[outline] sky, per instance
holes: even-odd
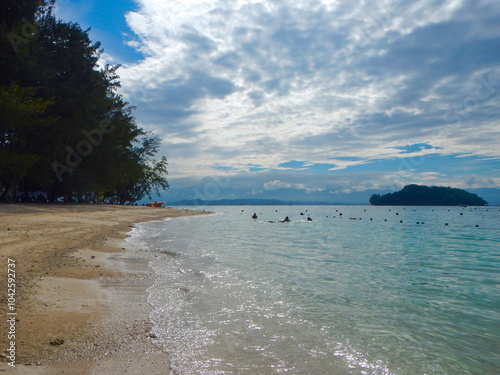
[[[91,28],[90,38],[103,44],[102,64],[120,64],[121,95],[136,108],[134,115],[139,126],[163,136],[161,154],[168,157],[170,191],[162,196],[168,201],[188,199],[262,198],[349,203],[367,202],[371,193],[397,190],[411,183],[472,189],[500,187],[500,5],[497,0],[358,0],[108,0],[59,0],[54,11],[62,20],[78,22],[84,29]]]

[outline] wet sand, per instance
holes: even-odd
[[[148,259],[124,240],[135,223],[180,216],[206,214],[202,212],[159,208],[95,205],[18,205],[0,204],[0,314],[0,372],[23,374],[124,374],[169,373],[168,355],[152,344],[152,335],[149,320],[150,306],[147,302],[146,288],[153,284],[153,272],[148,266]],[[15,368],[8,365],[10,341],[8,337],[10,326],[7,319],[11,317],[8,303],[7,282],[9,258],[15,261],[15,340]]]

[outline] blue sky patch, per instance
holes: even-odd
[[[422,150],[433,149],[435,149],[436,148],[432,146],[424,143],[420,143],[416,144],[403,146],[397,147],[394,148],[404,151],[401,153],[413,153],[418,152]]]
[[[302,161],[292,160],[291,161],[279,164],[278,167],[294,169],[302,169],[306,167],[306,161]]]
[[[135,40],[136,36],[127,24],[125,17],[125,13],[135,10],[137,6],[134,0],[112,0],[108,1],[90,0],[64,0],[56,2],[55,14],[62,19],[79,23],[83,30],[91,28],[90,34],[91,38],[94,42],[101,41],[104,52],[114,57],[117,60],[110,63],[133,63],[143,59],[144,56],[132,47],[126,45],[126,41]]]

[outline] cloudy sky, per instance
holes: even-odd
[[[377,190],[396,190],[409,183],[466,188],[500,188],[500,5],[497,0],[272,0],[109,0],[59,0],[55,14],[67,21],[76,21],[84,28],[92,27],[91,38],[102,43],[104,49],[103,62],[120,64],[121,94],[136,107],[135,116],[140,127],[154,130],[163,137],[162,153],[169,158],[171,191],[164,197],[168,199],[275,198],[345,202]]]

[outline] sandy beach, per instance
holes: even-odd
[[[6,205],[0,205],[0,277],[2,281],[0,338],[0,372],[24,374],[131,374],[166,373],[169,367],[168,355],[152,344],[146,288],[152,283],[153,274],[147,260],[135,255],[141,249],[129,249],[130,245],[124,239],[135,223],[189,215],[198,215],[204,212],[158,208],[99,205]],[[15,285],[15,295],[12,289],[12,280]]]

